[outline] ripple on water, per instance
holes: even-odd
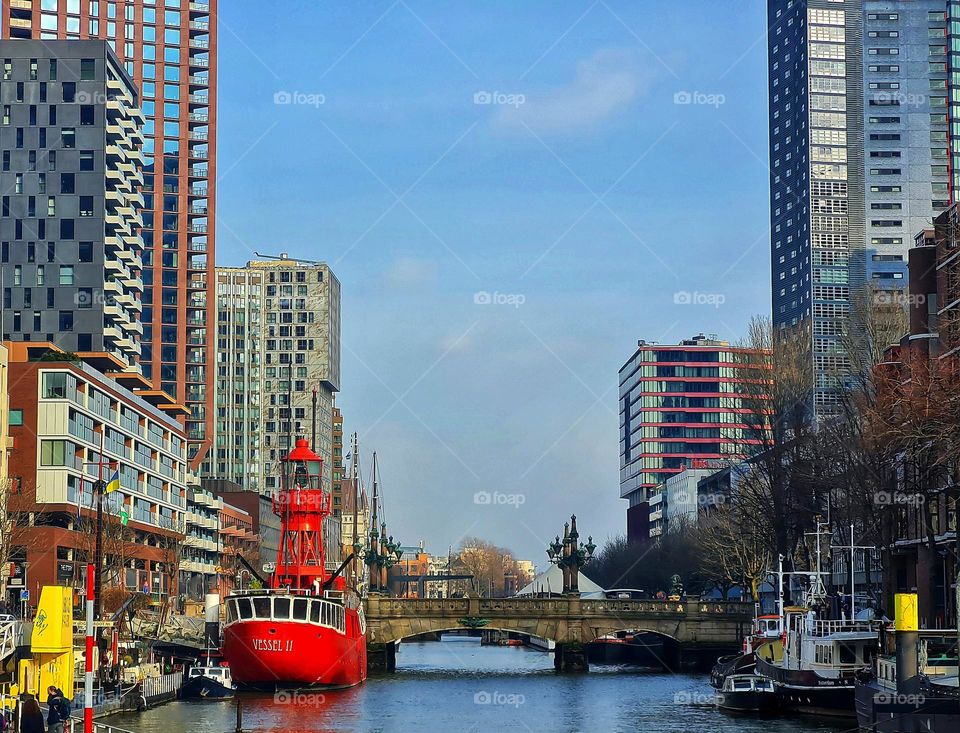
[[[246,692],[240,696],[244,712],[244,731],[255,733],[278,731],[285,733],[419,733],[471,731],[625,733],[646,732],[683,733],[803,733],[816,730],[835,731],[831,726],[808,721],[758,719],[728,715],[710,705],[712,691],[704,675],[677,675],[632,668],[597,666],[585,675],[555,675],[550,655],[522,647],[481,647],[477,640],[460,637],[453,641],[402,644],[397,657],[398,671],[392,675],[374,677],[358,688],[324,693],[305,691],[284,697]],[[232,733],[235,727],[235,705],[230,702],[182,702],[172,703],[142,714],[114,718],[115,724],[142,733]]]

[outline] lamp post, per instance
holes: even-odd
[[[369,546],[365,551],[358,542],[354,542],[353,549],[358,557],[362,557],[369,570],[369,593],[388,593],[388,570],[398,563],[403,553],[398,542],[395,542],[392,535],[388,536],[385,523],[381,523],[379,531],[375,528],[371,530]]]
[[[556,536],[555,541],[548,546],[547,551],[549,561],[561,568],[563,575],[563,595],[579,595],[578,581],[580,569],[588,564],[591,560],[596,547],[592,540],[592,535],[584,546],[580,545],[576,522],[576,516],[572,514],[570,523],[565,523],[563,538]]]

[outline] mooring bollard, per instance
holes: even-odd
[[[235,733],[242,733],[242,706],[240,698],[238,696],[237,700],[236,711],[236,729]]]

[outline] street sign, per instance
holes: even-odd
[[[94,621],[94,628],[114,628],[114,622],[110,621],[105,621],[101,620],[99,621]],[[72,625],[76,628],[85,628],[86,622],[82,620],[78,621],[75,620]]]
[[[121,510],[119,515],[122,525],[127,526],[129,519],[129,513],[125,510]]]
[[[30,599],[30,594],[29,590],[25,589],[20,591],[20,600],[23,602],[28,602]]]

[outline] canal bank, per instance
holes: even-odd
[[[403,643],[398,650],[396,673],[373,676],[361,687],[330,693],[284,691],[275,695],[241,694],[245,731],[297,733],[332,731],[343,733],[431,731],[449,732],[485,730],[508,731],[599,731],[617,733],[652,731],[659,733],[792,733],[835,729],[812,721],[732,717],[715,709],[707,676],[643,672],[633,668],[596,666],[583,675],[556,675],[551,655],[524,647],[481,646],[479,638],[447,637],[444,642]],[[178,701],[140,714],[115,716],[110,722],[140,733],[221,733],[234,730],[236,715],[233,703]]]

